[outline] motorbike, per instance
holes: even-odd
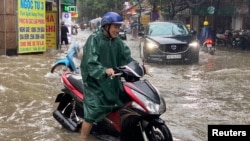
[[[248,46],[249,48],[250,42],[250,32],[246,32],[242,31],[240,32],[238,33],[240,34],[235,35],[233,39],[232,45],[235,47],[242,48],[240,49],[245,50]]]
[[[215,54],[215,50],[216,50],[214,45],[213,44],[213,40],[211,39],[206,39],[202,46],[204,51],[207,53],[212,54],[210,55],[214,55]]]
[[[233,34],[231,30],[225,30],[225,32],[221,34],[219,33],[216,34],[216,38],[215,41],[217,45],[219,45],[230,46],[232,41]]]
[[[169,129],[164,120],[159,117],[166,112],[166,108],[165,101],[156,88],[146,79],[141,79],[144,74],[143,66],[142,68],[137,61],[133,61],[126,65],[115,68],[115,77],[120,77],[122,81],[122,85],[125,93],[131,99],[121,108],[113,111],[104,119],[100,122],[94,123],[91,132],[94,136],[107,135],[117,138],[121,141],[135,140],[138,141],[173,141],[172,135]],[[62,92],[58,94],[55,101],[58,105],[57,109],[53,112],[53,116],[60,125],[64,128],[68,130],[73,132],[77,132],[80,130],[83,119],[83,103],[84,96],[83,89],[83,83],[81,75],[70,72],[64,72],[61,77],[61,80],[64,85]]]
[[[73,25],[71,31],[72,29],[72,35],[77,35],[78,33],[78,26],[77,25]]]
[[[238,47],[239,47],[239,42],[241,34],[242,36],[243,30],[236,30],[233,32],[232,43],[232,47],[235,47],[233,48]]]
[[[80,51],[80,50],[79,46],[77,42],[74,42],[71,46],[65,58],[59,59],[58,59],[52,67],[50,72],[53,73],[58,73],[56,74],[60,75],[64,72],[68,71],[70,72],[79,73],[79,67],[76,67],[76,63],[75,59],[78,58]]]

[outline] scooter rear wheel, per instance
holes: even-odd
[[[149,140],[152,141],[173,141],[172,135],[168,127],[164,124],[150,123],[146,128],[146,134]]]
[[[58,74],[60,76],[61,76],[63,72],[72,72],[73,70],[69,67],[64,64],[55,64],[51,69],[51,73]]]
[[[210,55],[214,55],[215,53],[215,49],[210,48],[208,51]]]

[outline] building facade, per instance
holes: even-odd
[[[17,8],[17,0],[1,0],[0,3],[0,26],[1,24],[0,33],[0,55],[5,55],[7,54],[12,55],[11,51],[12,52],[16,52],[15,51],[17,47],[17,25],[16,27],[17,19],[17,12],[16,14]]]
[[[250,13],[249,9],[250,5],[250,0],[239,0],[241,1],[235,0],[206,0],[205,2],[200,5],[193,8],[189,8],[177,13],[174,19],[182,21],[192,27],[190,28],[196,31],[199,31],[202,26],[204,21],[207,20],[212,28],[218,32],[222,32],[229,29],[238,30],[244,29],[244,30],[248,29],[249,31],[250,27]],[[164,17],[168,16],[165,12]]]
[[[61,9],[63,5],[75,5],[75,0],[46,0],[30,1],[33,7],[28,7],[30,6],[27,1],[23,0],[0,0],[0,26],[1,24],[0,33],[0,55],[7,55],[9,56],[14,55],[19,55],[20,51],[18,52],[20,44],[20,39],[27,39],[27,40],[35,38],[46,38],[47,31],[53,31],[53,40],[53,45],[57,48],[60,41],[60,31],[59,33],[60,26],[61,16]],[[42,20],[36,19],[28,19],[31,14],[35,15],[39,13],[37,13],[36,9],[45,9],[45,13],[39,18]],[[44,43],[31,41],[32,42],[26,42],[31,45],[37,46],[41,44],[45,44],[46,49],[46,41]],[[43,24],[43,26],[33,27],[28,27],[30,23],[36,23]],[[28,31],[30,33],[21,35],[22,30]],[[29,9],[29,11],[20,12],[21,8]],[[53,21],[52,25],[47,26],[46,23],[50,21]],[[54,12],[54,17],[52,17],[47,13],[51,13]],[[22,20],[27,21],[22,23],[23,27],[19,25]],[[44,34],[40,34],[38,30],[43,30]],[[20,13],[25,15],[21,20]],[[35,47],[35,51],[39,51],[39,47]],[[25,16],[27,16],[27,20],[26,18]],[[50,36],[52,34],[48,34]]]
[[[245,29],[250,29],[250,0],[208,0],[203,4],[194,8],[183,11],[176,15],[176,18],[190,25],[192,29],[198,31],[202,25],[204,20],[208,20],[210,24],[215,30],[216,27],[216,32],[222,32],[227,29],[232,29],[236,30]],[[23,0],[0,0],[0,26],[1,24],[0,33],[0,55],[18,55],[18,29],[18,2]],[[57,13],[56,16],[56,43],[54,44],[58,45],[60,41],[60,33],[58,29],[60,29],[60,24],[57,24],[62,20],[61,9],[63,5],[75,5],[76,0],[46,0],[46,13],[49,12],[54,11]],[[219,1],[219,5],[215,4]],[[216,15],[214,12],[217,10]]]

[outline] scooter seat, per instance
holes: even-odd
[[[82,93],[83,93],[83,86],[84,88],[82,77],[79,76],[81,75],[70,75],[68,78],[69,82],[78,90]]]

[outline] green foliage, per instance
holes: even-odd
[[[109,11],[113,11],[117,12],[121,14],[121,12],[123,9],[123,5],[125,1],[129,1],[127,0],[77,0],[77,5],[79,16],[79,17],[83,17],[89,20],[95,18],[100,17],[105,13]]]
[[[161,10],[161,14],[167,19],[174,19],[174,18],[178,12],[180,12],[186,9],[195,7],[199,6],[207,0],[148,0],[151,5],[153,6],[153,10]]]

